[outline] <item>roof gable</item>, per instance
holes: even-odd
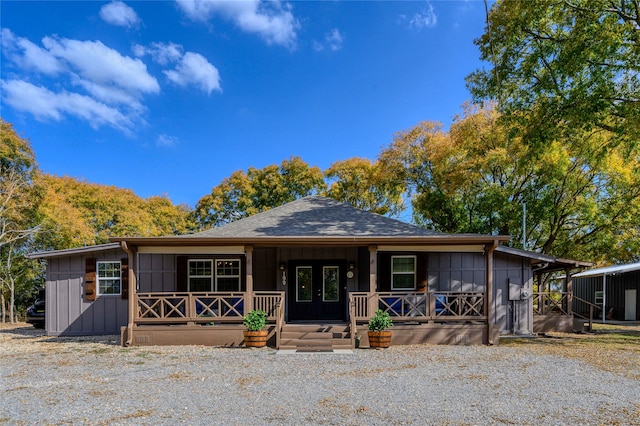
[[[270,210],[215,228],[190,235],[191,238],[233,237],[242,238],[267,237],[383,237],[444,235],[394,219],[356,208],[346,203],[319,196],[308,196]]]

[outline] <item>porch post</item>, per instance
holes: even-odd
[[[495,313],[493,307],[493,299],[494,275],[493,271],[494,267],[494,251],[498,244],[498,240],[494,240],[493,244],[489,246],[485,246],[486,264],[485,308],[485,310],[487,317],[487,323],[488,345],[494,345],[493,336],[493,329],[495,322]]]
[[[565,290],[567,293],[567,313],[568,315],[572,315],[572,300],[573,296],[572,291],[572,277],[570,273],[570,269],[566,267],[565,272]]]
[[[377,290],[377,246],[372,244],[369,248],[370,267],[369,282],[369,295],[368,299],[369,303],[367,304],[368,308],[368,317],[373,317],[377,309],[377,298],[374,297]],[[376,303],[372,303],[375,301]]]
[[[135,323],[137,311],[136,309],[138,296],[136,291],[137,287],[135,270],[137,270],[136,255],[136,250],[128,247],[126,241],[121,241],[121,248],[127,253],[128,259],[128,313],[127,336],[126,342],[120,342],[124,346],[130,346],[133,339],[133,330]]]
[[[246,264],[246,295],[244,304],[245,310],[245,315],[253,309],[253,297],[254,299],[253,280],[252,259],[253,247],[251,246],[245,246]]]

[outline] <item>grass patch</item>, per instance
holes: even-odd
[[[640,372],[637,367],[640,363],[640,326],[624,326],[604,324],[594,324],[594,332],[582,334],[570,333],[549,333],[539,338],[502,339],[499,345],[510,347],[521,347],[536,353],[554,355],[583,361],[604,371],[620,374],[633,379],[640,380]]]

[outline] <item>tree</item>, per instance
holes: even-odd
[[[40,250],[61,249],[109,242],[110,236],[157,236],[183,234],[188,232],[194,227],[189,218],[191,211],[185,206],[174,206],[167,197],[156,196],[146,199],[140,198],[130,190],[85,182],[71,177],[60,177],[41,173],[34,179],[43,192],[43,200],[40,206],[42,217],[42,230],[37,241]]]
[[[584,135],[581,144],[574,145],[553,141],[538,147],[526,144],[522,136],[515,137],[503,124],[497,111],[491,107],[483,108],[466,105],[462,116],[457,118],[448,133],[437,123],[425,122],[407,131],[398,133],[390,147],[381,153],[380,160],[386,167],[405,179],[413,197],[413,215],[417,223],[442,232],[498,234],[512,235],[511,245],[522,247],[523,203],[527,208],[526,248],[558,256],[597,260],[628,260],[638,256],[636,235],[640,210],[640,156],[629,157],[623,147],[610,148],[607,156],[597,155],[601,146],[609,144],[610,133],[603,131]]]
[[[292,157],[288,160],[284,160],[280,166],[270,165],[262,169],[250,167],[247,172],[237,171],[213,188],[211,193],[201,198],[196,205],[194,216],[195,222],[203,229],[222,225],[264,211],[312,194],[321,192],[326,188],[321,170],[317,167],[311,167],[299,157]]]
[[[545,144],[552,140],[573,140],[573,144],[582,142],[580,137],[605,130],[608,134],[606,150],[622,144],[628,149],[638,148],[640,139],[640,2],[636,0],[548,0],[532,1],[506,0],[497,2],[491,9],[485,33],[476,42],[480,49],[482,59],[493,65],[491,69],[476,71],[468,77],[468,85],[476,101],[495,100],[505,119],[518,124],[522,131],[526,143],[534,145]]]
[[[405,190],[404,182],[391,173],[377,161],[373,163],[370,159],[358,158],[352,158],[346,160],[333,163],[330,168],[325,171],[325,176],[330,182],[327,192],[327,196],[345,202],[362,209],[384,215],[398,215],[404,208],[402,196]]]
[[[477,42],[482,58],[491,64],[490,69],[474,71],[467,80],[475,101],[495,100],[501,113],[502,131],[512,140],[519,140],[527,147],[529,157],[541,167],[529,185],[535,189],[541,215],[532,231],[540,235],[530,235],[535,247],[552,254],[582,256],[595,260],[626,261],[639,258],[637,238],[640,227],[638,216],[638,170],[640,143],[640,2],[636,0],[546,0],[531,2],[504,0],[491,7],[485,33]]]
[[[15,307],[16,285],[22,283],[23,271],[15,268],[16,262],[21,262],[29,242],[37,230],[37,208],[39,196],[33,185],[32,179],[36,166],[32,149],[28,141],[19,137],[15,132],[10,124],[0,118],[0,285],[0,299],[3,322],[5,318],[6,294],[9,296],[8,308],[9,312],[9,319],[12,324],[15,320]]]

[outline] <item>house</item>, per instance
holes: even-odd
[[[110,244],[33,254],[31,258],[47,260],[47,293],[46,326],[48,335],[121,334],[122,345],[160,345],[175,344],[242,345],[242,316],[251,309],[261,309],[269,313],[269,345],[280,348],[329,348],[367,346],[366,323],[378,308],[390,313],[394,319],[393,344],[433,343],[456,344],[497,344],[500,334],[533,333],[532,277],[536,271],[571,270],[586,264],[505,247],[508,236],[437,233],[326,198],[310,196],[226,225],[190,235],[159,237],[115,237]]]
[[[617,265],[592,269],[573,275],[574,282],[573,287],[576,300],[575,305],[576,312],[586,312],[589,302],[597,307],[597,315],[604,323],[608,320],[631,321],[640,321],[640,311],[638,307],[640,303],[640,262],[623,265]]]

